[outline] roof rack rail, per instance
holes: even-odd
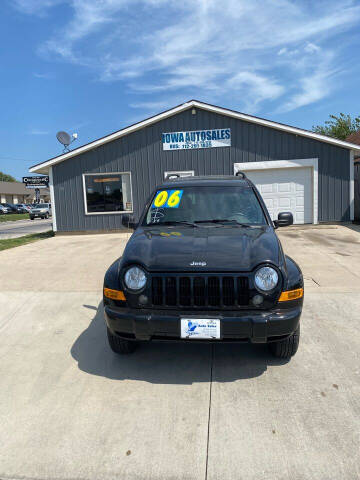
[[[240,171],[236,172],[235,176],[240,176],[242,178],[247,178],[244,172]]]
[[[167,175],[165,179],[166,180],[177,178],[180,178],[180,174],[175,173],[171,173]]]

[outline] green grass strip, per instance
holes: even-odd
[[[53,237],[55,233],[52,231],[45,232],[27,235],[21,237],[10,239],[0,239],[0,251],[16,247],[41,240]]]
[[[0,215],[0,223],[2,222],[15,221],[20,220],[29,219],[29,214],[27,213],[23,213],[25,214],[8,214]]]

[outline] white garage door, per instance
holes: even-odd
[[[292,212],[295,224],[313,223],[312,206],[312,172],[311,168],[284,168],[282,169],[271,169],[253,170],[245,172],[249,179],[255,184],[262,196],[268,209],[272,220],[277,219],[279,212],[288,211]]]

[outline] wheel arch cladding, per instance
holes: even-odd
[[[287,271],[287,277],[284,286],[286,290],[291,290],[301,288],[304,286],[303,280],[303,276],[300,268],[296,262],[289,256],[285,256],[285,259]]]
[[[118,290],[120,289],[121,285],[119,278],[119,270],[120,262],[122,257],[120,257],[109,267],[105,274],[104,281],[104,287],[111,289]]]

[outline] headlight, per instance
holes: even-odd
[[[141,289],[145,286],[146,282],[146,275],[144,271],[140,268],[135,266],[128,269],[125,274],[124,279],[126,286],[131,290],[139,290]]]
[[[261,268],[256,272],[255,277],[255,283],[258,289],[262,291],[270,291],[274,289],[278,283],[278,274],[274,268],[265,266]]]

